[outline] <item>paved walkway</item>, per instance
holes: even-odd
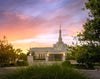
[[[7,73],[11,72],[17,69],[17,67],[3,67],[5,68],[0,68],[0,76]]]
[[[91,79],[100,79],[100,70],[79,70],[81,71],[87,76]]]

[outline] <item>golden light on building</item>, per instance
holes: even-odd
[[[28,55],[31,56],[31,53]]]
[[[65,52],[63,52],[63,56],[65,56]]]
[[[49,53],[47,53],[47,56],[49,56]]]

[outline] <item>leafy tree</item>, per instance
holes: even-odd
[[[73,53],[70,55],[75,56],[75,58],[78,62],[78,63],[86,65],[87,67],[92,65],[93,63],[98,62],[100,63],[100,0],[89,0],[85,3],[86,9],[90,10],[89,11],[89,18],[88,18],[86,23],[83,25],[84,30],[80,33],[77,35],[81,45],[76,45],[76,47],[73,47],[69,50]]]
[[[0,63],[9,63],[10,61],[15,62],[16,57],[16,53],[15,50],[11,44],[9,44],[5,36],[4,36],[3,40],[0,40]]]
[[[17,59],[20,60],[27,61],[27,55],[23,53],[21,49],[16,49]]]
[[[19,56],[19,59],[25,61],[27,61],[27,55],[23,53],[22,52]]]
[[[69,60],[75,60],[75,53],[76,53],[74,49],[76,48],[73,46],[69,46],[67,50],[68,51],[70,52],[66,54],[68,55],[67,56],[66,59]]]
[[[86,23],[83,25],[84,31],[77,36],[79,36],[79,40],[84,41],[90,42],[91,43],[95,43],[99,45],[100,45],[100,0],[88,0],[87,4],[86,2],[85,5],[87,10],[88,8],[89,12],[89,18],[88,18]]]
[[[35,56],[35,52],[33,51],[30,52],[30,50],[26,50],[28,51],[27,54],[28,55],[30,55]]]
[[[20,49],[16,49],[16,53],[20,55],[22,52],[22,50]]]
[[[20,49],[14,49],[12,45],[8,43],[8,42],[5,36],[4,36],[3,40],[0,40],[0,65],[3,66],[1,65],[5,66],[9,66],[11,64],[15,64],[16,62],[16,65],[20,65],[17,63],[21,63],[21,65],[25,65],[27,62],[27,55],[21,52],[23,51]],[[21,62],[17,61],[19,60],[23,60]]]

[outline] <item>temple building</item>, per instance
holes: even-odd
[[[66,43],[65,45],[63,41],[62,40],[61,29],[61,25],[59,31],[59,35],[58,42],[55,44],[53,44],[53,47],[40,47],[36,48],[38,47],[34,48],[31,48],[30,50],[31,54],[34,54],[34,59],[36,60],[40,60],[38,59],[42,60],[43,59],[47,61],[64,61],[66,57],[67,53],[67,48],[68,48]]]

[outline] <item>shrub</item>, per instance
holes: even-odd
[[[1,62],[0,67],[8,67],[9,65],[9,63],[2,63]]]
[[[16,72],[5,75],[4,74],[4,78],[2,77],[4,79],[89,79],[87,78],[82,74],[75,70],[71,68],[66,66],[67,67],[60,65],[55,64],[53,65],[37,65],[26,68],[21,69],[16,71]]]
[[[70,66],[71,65],[70,61],[66,60],[63,62],[62,61],[62,66]]]
[[[100,63],[95,63],[97,64],[93,64],[93,66],[100,66]]]
[[[90,66],[87,68],[86,65],[80,64],[71,64],[71,67],[78,69],[91,69],[93,70],[94,69],[93,66]]]
[[[16,64],[18,66],[27,66],[28,64],[28,62],[26,61],[17,61]]]
[[[2,63],[1,65],[0,63],[0,67],[7,67],[16,66],[16,63]]]

